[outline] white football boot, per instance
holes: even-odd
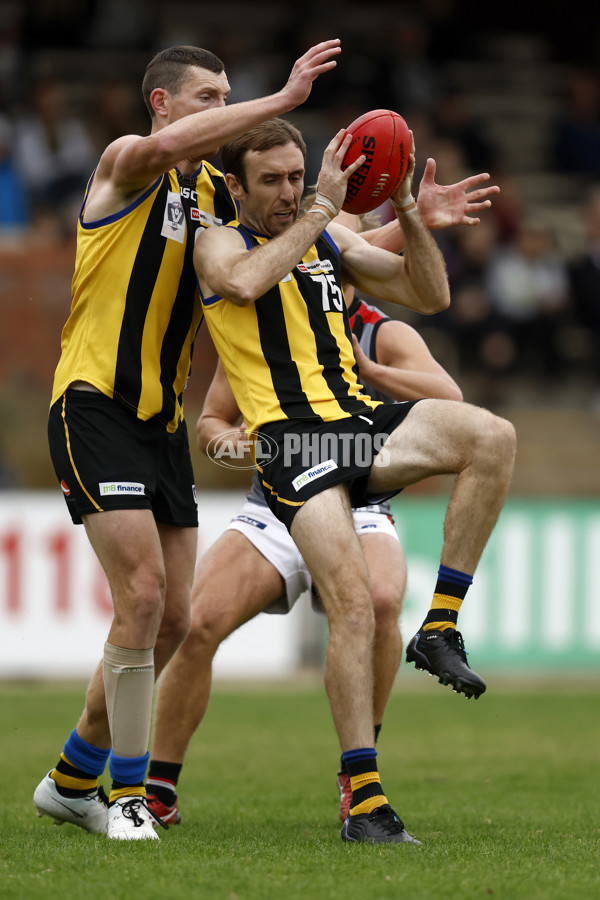
[[[167,828],[160,820],[156,818],[148,808],[146,798],[141,796],[123,796],[108,807],[108,822],[107,835],[109,839],[118,840],[156,840],[160,839],[154,828],[154,824],[158,822],[162,827]]]
[[[61,825],[67,822],[78,826],[92,833],[106,834],[108,819],[108,801],[102,787],[85,796],[75,798],[65,797],[59,793],[56,783],[48,773],[36,788],[33,797],[33,801],[39,817],[46,815],[53,818],[55,824]]]

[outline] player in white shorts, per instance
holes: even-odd
[[[235,530],[244,535],[252,544],[278,571],[285,584],[285,594],[262,611],[273,614],[284,614],[290,611],[303,592],[311,592],[313,609],[318,612],[325,613],[316,593],[312,591],[312,579],[304,560],[284,524],[278,520],[264,502],[260,503],[254,498],[254,489],[241,510],[229,523],[226,530]],[[388,535],[394,540],[399,542],[391,513],[386,505],[352,510],[357,535]],[[253,489],[257,486],[255,477],[253,484]]]

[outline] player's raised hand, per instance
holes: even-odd
[[[289,79],[280,93],[286,96],[289,100],[289,106],[290,110],[304,102],[309,96],[314,80],[320,75],[334,68],[337,64],[335,58],[341,52],[340,39],[337,38],[322,42],[312,47],[301,57],[297,60],[292,69]]]
[[[412,193],[412,184],[415,167],[415,145],[414,134],[411,129],[410,133],[411,137],[411,151],[409,157],[409,163],[404,177],[395,192],[391,195],[390,199],[394,205],[402,208],[406,206]]]
[[[323,155],[322,163],[317,182],[317,193],[315,202],[320,203],[325,197],[329,202],[328,206],[333,215],[338,214],[345,199],[349,179],[354,173],[365,161],[366,157],[363,153],[351,164],[347,168],[341,169],[344,158],[352,141],[352,134],[342,128],[329,143]]]
[[[417,204],[423,220],[429,229],[440,229],[460,224],[472,226],[479,224],[480,219],[470,214],[489,208],[491,204],[490,197],[500,192],[499,186],[493,185],[478,188],[477,186],[490,179],[489,173],[482,173],[468,177],[457,183],[447,186],[439,185],[435,183],[436,163],[434,159],[428,158],[419,187]]]

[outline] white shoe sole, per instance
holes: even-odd
[[[160,840],[158,835],[150,825],[151,831],[150,833],[145,827],[142,831],[139,827],[135,832],[118,830],[112,833],[108,832],[107,837],[112,840],[128,841],[145,840]]]

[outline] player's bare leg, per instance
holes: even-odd
[[[121,510],[85,516],[85,524],[88,537],[107,575],[114,606],[114,617],[105,647],[103,668],[96,671],[88,689],[85,709],[78,726],[71,735],[51,780],[71,800],[83,804],[87,796],[96,799],[98,775],[103,771],[109,749],[112,745],[111,774],[119,787],[115,801],[127,802],[126,797],[143,797],[154,678],[154,648],[165,605],[166,571],[184,573],[186,555],[192,572],[194,555],[178,547],[176,564],[166,563],[161,538],[150,510]],[[195,529],[180,529],[185,534],[191,532],[186,545],[195,552]],[[188,620],[181,612],[172,621]],[[48,783],[37,788],[48,795]],[[180,598],[186,592],[174,590],[174,595]],[[185,549],[186,541],[183,535],[180,542]],[[154,835],[148,826],[148,836]]]
[[[323,603],[328,618],[329,636],[325,665],[325,685],[342,751],[373,744],[373,686],[372,659],[374,632],[374,620],[367,567],[354,527],[347,491],[342,485],[327,490],[309,499],[296,514],[291,529],[291,534],[304,558]]]
[[[374,679],[373,715],[376,741],[383,721],[384,712],[400,665],[402,654],[402,638],[399,621],[406,584],[406,560],[400,543],[388,534],[360,534],[360,543],[366,558],[370,576],[375,622],[374,655],[373,665]],[[337,775],[337,784],[340,796],[339,818],[343,823],[349,812],[351,801],[351,791],[350,778],[342,762]]]
[[[404,421],[389,437],[374,462],[369,481],[369,490],[382,491],[404,487],[436,474],[456,474],[457,477],[447,510],[444,525],[444,540],[441,560],[444,565],[473,574],[505,501],[513,469],[516,446],[515,432],[511,423],[483,409],[459,402],[425,399],[415,405]]]
[[[212,681],[212,660],[223,640],[285,593],[285,585],[278,571],[253,545],[242,533],[231,530],[224,532],[198,563],[192,590],[192,621],[189,633],[166,669],[160,682],[147,787],[149,807],[168,824],[180,822],[175,788],[190,740],[204,717],[209,703]]]
[[[381,724],[384,714],[402,657],[402,638],[399,623],[407,576],[405,555],[399,542],[387,534],[361,535],[359,539],[368,566],[375,619],[374,657],[374,697],[373,704],[374,722],[376,726]]]
[[[160,555],[157,559],[157,571],[164,569],[164,577],[160,575],[160,581],[165,583],[164,608],[154,649],[154,660],[155,678],[159,675],[189,630],[190,614],[190,596],[197,542],[197,528],[179,528],[158,524],[157,529],[160,545]],[[102,662],[97,668],[88,687],[85,707],[76,729],[81,738],[96,747],[111,748],[111,737],[106,708],[103,668]],[[152,640],[151,634],[144,640]]]
[[[513,469],[516,446],[515,430],[509,422],[483,409],[451,401],[423,400],[410,410],[404,422],[388,438],[372,467],[369,487],[376,492],[406,486],[433,474],[456,474],[456,479],[445,517],[441,564],[430,610],[420,630],[408,644],[406,660],[436,676],[442,684],[451,684],[456,692],[477,698],[486,690],[485,682],[469,668],[462,636],[456,626],[458,612],[483,551],[505,501]]]
[[[347,841],[370,841],[396,843],[415,842],[405,829],[402,821],[389,804],[380,782],[374,745],[373,706],[373,660],[374,618],[367,566],[354,526],[347,488],[342,485],[325,490],[309,499],[298,511],[291,526],[291,534],[302,554],[323,602],[329,624],[329,636],[326,659],[325,682],[334,721],[342,750],[342,759],[350,778],[352,794],[350,809],[342,828],[342,838]]]
[[[198,563],[192,590],[192,624],[188,635],[166,669],[160,682],[151,758],[182,763],[189,741],[205,714],[209,701],[212,678],[212,660],[221,642],[243,624],[252,619],[285,592],[283,580],[273,565],[239,532],[232,530],[223,533]]]

